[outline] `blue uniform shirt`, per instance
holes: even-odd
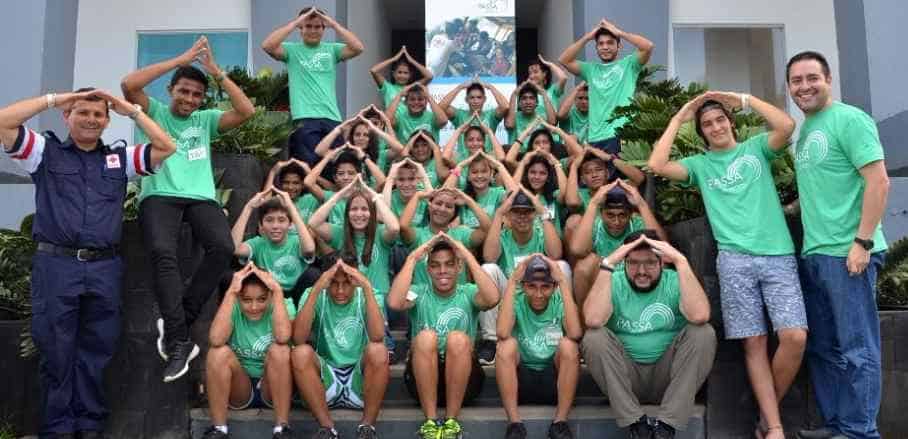
[[[30,174],[35,186],[36,211],[33,228],[33,237],[35,241],[76,248],[106,249],[117,245],[120,240],[123,209],[127,179],[139,175],[147,175],[152,173],[150,156],[151,146],[146,144],[126,147],[112,147],[99,142],[97,148],[91,151],[83,151],[76,146],[71,138],[62,143],[52,132],[43,135],[21,126],[16,141],[7,155]]]

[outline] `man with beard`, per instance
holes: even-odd
[[[158,336],[157,345],[159,355],[165,363],[163,382],[172,382],[188,372],[189,363],[199,354],[199,347],[189,339],[189,330],[228,267],[234,248],[227,219],[217,199],[211,161],[211,142],[220,134],[241,125],[253,115],[255,110],[250,100],[216,63],[207,40],[203,35],[190,49],[178,56],[143,68],[129,74],[122,80],[121,87],[127,100],[147,109],[148,115],[166,130],[177,145],[177,151],[162,164],[161,169],[154,174],[143,178],[141,183],[139,220],[153,266],[154,290],[162,318],[157,321]],[[183,282],[177,255],[181,226],[187,221],[192,228],[193,240],[204,247],[205,255],[200,265],[191,276],[192,282],[187,286]],[[232,106],[232,110],[201,109],[209,86],[206,73],[190,65],[196,60],[228,95]],[[147,95],[143,88],[175,68],[168,89],[171,100],[169,106]]]
[[[591,145],[614,154],[620,151],[620,143],[615,131],[627,122],[626,117],[610,121],[615,108],[629,103],[634,94],[638,77],[644,65],[649,61],[654,45],[651,41],[640,35],[625,32],[603,18],[593,29],[565,49],[559,58],[560,62],[573,74],[586,81],[589,89],[590,110],[589,123],[590,131],[588,136]],[[603,63],[581,61],[576,59],[589,41],[595,42],[597,55]],[[618,60],[622,37],[637,48],[637,52]]]
[[[499,300],[497,288],[467,248],[460,242],[440,232],[412,252],[392,285],[388,298],[389,307],[398,311],[409,310],[412,343],[404,378],[409,393],[419,401],[426,418],[417,434],[423,439],[460,438],[463,432],[457,418],[463,403],[476,397],[481,391],[484,375],[473,350],[479,312],[496,306]],[[414,273],[417,263],[427,257],[430,284],[414,284]],[[457,277],[465,264],[474,282],[458,282]],[[438,418],[437,407],[440,400],[445,402],[445,421]]]
[[[712,366],[716,348],[716,334],[709,324],[710,306],[707,296],[685,257],[666,242],[658,239],[653,231],[638,231],[627,237],[624,244],[603,260],[600,272],[583,307],[583,313],[588,329],[582,341],[583,356],[595,381],[608,397],[620,427],[629,427],[629,438],[674,439],[676,429],[684,429],[692,412],[696,392],[705,380]],[[647,403],[659,405],[656,417],[649,418],[640,406]],[[672,264],[674,269],[666,268],[664,264]]]
[[[886,205],[889,186],[883,150],[874,120],[860,109],[831,99],[831,72],[826,59],[817,52],[803,52],[791,58],[787,67],[787,81],[791,97],[806,116],[797,141],[795,165],[804,235],[800,267],[809,330],[806,355],[824,428],[800,433],[801,438],[826,438],[833,437],[880,438],[876,422],[881,400],[881,354],[879,320],[876,303],[876,280],[887,246],[879,224]]]

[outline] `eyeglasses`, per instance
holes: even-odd
[[[657,259],[652,259],[641,261],[628,259],[624,262],[628,270],[635,271],[640,269],[641,267],[648,271],[656,270],[660,265],[660,261]]]

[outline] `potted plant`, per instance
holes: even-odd
[[[0,229],[0,347],[0,370],[5,371],[0,380],[0,388],[6,389],[6,396],[0,403],[0,418],[7,422],[11,428],[21,433],[33,433],[38,425],[39,399],[34,397],[39,392],[38,361],[35,348],[30,336],[31,298],[31,261],[37,245],[31,240],[31,226],[33,215],[28,215],[18,230]]]
[[[908,362],[903,360],[908,353],[908,311],[908,283],[908,237],[904,237],[889,245],[885,262],[877,275],[878,296],[877,300],[880,313],[880,334],[882,345],[882,374],[884,394],[892,392],[889,396],[883,398],[880,411],[879,422],[880,433],[885,437],[901,437],[908,428],[908,419],[903,415],[904,407],[908,406],[908,396],[897,390],[908,376]]]

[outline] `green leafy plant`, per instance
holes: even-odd
[[[33,219],[33,215],[29,215],[23,220],[19,230],[0,229],[0,311],[5,319],[22,320],[31,318],[30,279],[32,258],[36,250],[37,245],[31,238],[31,226]],[[24,357],[33,355],[36,351],[30,335],[30,323],[20,336],[20,355]]]
[[[275,74],[268,68],[262,68],[254,75],[250,75],[244,67],[233,67],[227,70],[228,77],[243,90],[246,95],[258,106],[262,106],[269,111],[289,111],[289,79],[286,71]],[[214,79],[209,77],[210,86],[207,96],[207,108],[213,108],[220,102],[228,100],[226,93]]]
[[[647,169],[647,161],[652,152],[652,147],[658,140],[671,119],[685,103],[707,90],[706,84],[691,83],[684,87],[676,78],[654,81],[651,76],[664,69],[659,66],[646,66],[638,79],[637,90],[630,104],[616,109],[612,119],[627,117],[630,121],[617,130],[622,142],[621,158],[636,166]],[[705,211],[699,190],[659,177],[655,177],[656,212],[666,226],[705,215]],[[792,155],[788,152],[772,162],[772,170],[781,201],[786,204],[797,198]],[[692,123],[681,126],[669,158],[674,161],[705,152],[704,141],[698,136]],[[739,141],[745,140],[764,131],[765,122],[757,113],[739,113],[734,114]]]
[[[885,262],[878,274],[877,286],[878,288],[878,304],[882,306],[908,306],[908,236],[903,238],[891,244],[887,252]]]

